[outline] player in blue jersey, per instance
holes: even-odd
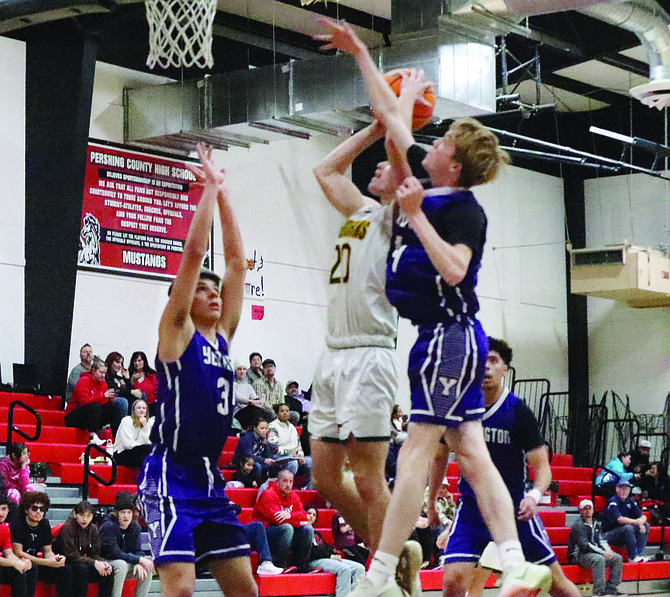
[[[490,130],[470,118],[455,122],[443,139],[438,140],[422,162],[431,177],[432,189],[425,194],[419,182],[411,176],[406,155],[414,144],[411,132],[399,113],[395,96],[377,69],[366,47],[345,22],[327,21],[331,34],[320,37],[328,48],[336,48],[355,56],[366,83],[375,116],[386,126],[389,160],[403,167],[406,177],[397,194],[400,211],[395,219],[387,270],[386,294],[399,313],[417,325],[419,334],[410,356],[409,372],[412,404],[409,433],[400,453],[395,487],[386,515],[380,543],[365,579],[359,583],[352,597],[397,597],[402,594],[393,577],[399,555],[421,509],[428,470],[443,437],[456,454],[462,471],[474,488],[480,509],[499,549],[504,572],[502,596],[534,595],[551,583],[547,568],[525,562],[516,530],[512,500],[485,447],[481,421],[484,410],[481,385],[488,349],[485,334],[475,317],[478,308],[475,287],[486,235],[486,216],[468,188],[491,181],[509,159]]]
[[[185,242],[181,263],[160,322],[156,367],[158,380],[156,420],[151,435],[153,450],[143,464],[138,485],[139,505],[149,528],[152,551],[164,596],[184,597],[193,593],[195,586],[195,562],[205,563],[226,596],[257,597],[250,564],[250,547],[235,512],[224,492],[225,483],[217,465],[231,425],[234,371],[229,355],[229,343],[239,322],[246,265],[240,233],[223,184],[223,174],[214,170],[210,153],[200,144],[197,149],[203,168],[189,166],[204,189]],[[212,272],[200,268],[207,249],[216,204],[218,204],[223,237],[226,272],[223,281]]]
[[[527,560],[550,567],[552,579],[550,594],[565,597],[579,597],[580,591],[565,576],[552,549],[543,524],[537,512],[538,503],[551,482],[551,471],[547,453],[537,420],[526,404],[505,387],[505,377],[512,359],[512,350],[504,341],[489,337],[489,348],[483,385],[486,412],[483,417],[484,437],[493,462],[500,472],[512,498],[517,516],[517,531]],[[467,588],[473,594],[480,594],[491,571],[475,567],[491,537],[479,510],[474,492],[468,481],[461,477],[459,484],[460,499],[449,534],[445,555],[443,594],[449,597],[465,596]],[[526,493],[527,465],[532,467],[535,474],[533,488]],[[446,472],[431,470],[437,482],[441,482]],[[479,586],[473,591],[473,579]]]

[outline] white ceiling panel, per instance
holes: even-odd
[[[648,51],[641,45],[621,52],[619,53],[627,57],[647,63],[649,62],[648,57]]]
[[[649,79],[616,67],[608,65],[596,60],[592,60],[556,71],[557,74],[585,83],[619,93],[627,95],[630,88],[647,83]]]
[[[558,112],[579,112],[597,110],[606,107],[608,104],[558,88],[546,85],[542,85],[540,89],[540,104],[555,104]],[[531,105],[536,103],[536,86],[534,81],[527,80],[521,83],[516,91],[520,96],[521,101]],[[498,88],[498,95],[503,92]]]

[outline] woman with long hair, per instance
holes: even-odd
[[[116,395],[125,398],[129,403],[134,399],[142,398],[142,394],[140,390],[134,390],[133,385],[130,379],[129,371],[124,366],[124,358],[119,352],[113,351],[108,354],[105,363],[107,367],[107,372],[105,378],[108,388],[114,389]]]
[[[151,450],[150,432],[154,422],[154,417],[149,417],[147,404],[145,400],[139,399],[133,403],[131,414],[123,418],[117,432],[114,447],[115,456],[118,464],[132,468],[139,468],[145,458]]]
[[[134,351],[131,357],[128,371],[133,388],[142,391],[142,397],[146,400],[149,410],[149,416],[155,416],[155,406],[157,383],[156,372],[149,364],[146,354],[142,351]]]

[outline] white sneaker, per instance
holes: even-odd
[[[271,561],[265,560],[258,565],[257,570],[257,574],[262,575],[277,575],[283,573],[283,568],[276,567]]]
[[[648,562],[649,560],[649,558],[641,555],[637,555],[632,561],[633,563]]]
[[[95,432],[91,432],[89,435],[89,444],[93,443],[94,444],[99,445],[101,446],[106,444],[106,441],[101,439]]]
[[[399,561],[396,570],[395,579],[398,586],[412,597],[419,597],[422,593],[421,587],[420,574],[423,558],[422,550],[420,544],[414,540],[410,540],[405,542],[403,549],[399,557]]]
[[[546,566],[533,564],[525,562],[522,565],[512,568],[504,574],[500,593],[498,597],[533,597],[542,591],[548,591],[552,583],[552,578],[550,569]]]
[[[384,585],[380,587],[373,585],[365,575],[359,579],[354,588],[347,597],[408,597],[408,593],[399,587],[394,578],[390,577]]]

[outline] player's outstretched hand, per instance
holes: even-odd
[[[328,34],[314,35],[312,39],[328,42],[319,49],[326,50],[337,49],[353,56],[355,56],[365,47],[362,41],[358,37],[352,27],[343,20],[339,21],[331,19],[319,19],[318,23],[331,31]]]
[[[433,107],[424,97],[424,92],[432,86],[432,82],[426,77],[424,71],[422,70],[413,69],[403,70],[400,73],[402,77],[400,91],[401,95],[406,92],[415,98],[415,102],[429,107]]]
[[[195,175],[196,181],[192,184],[196,186],[203,186],[209,181],[215,182],[220,186],[225,177],[225,170],[219,171],[215,170],[211,157],[212,149],[206,147],[203,143],[198,143],[196,147],[197,152],[201,161],[202,166],[200,167],[190,163],[185,164],[188,169]]]
[[[412,176],[405,179],[399,188],[397,192],[398,203],[403,211],[408,217],[416,214],[421,211],[421,206],[423,199],[423,187],[416,178]]]

